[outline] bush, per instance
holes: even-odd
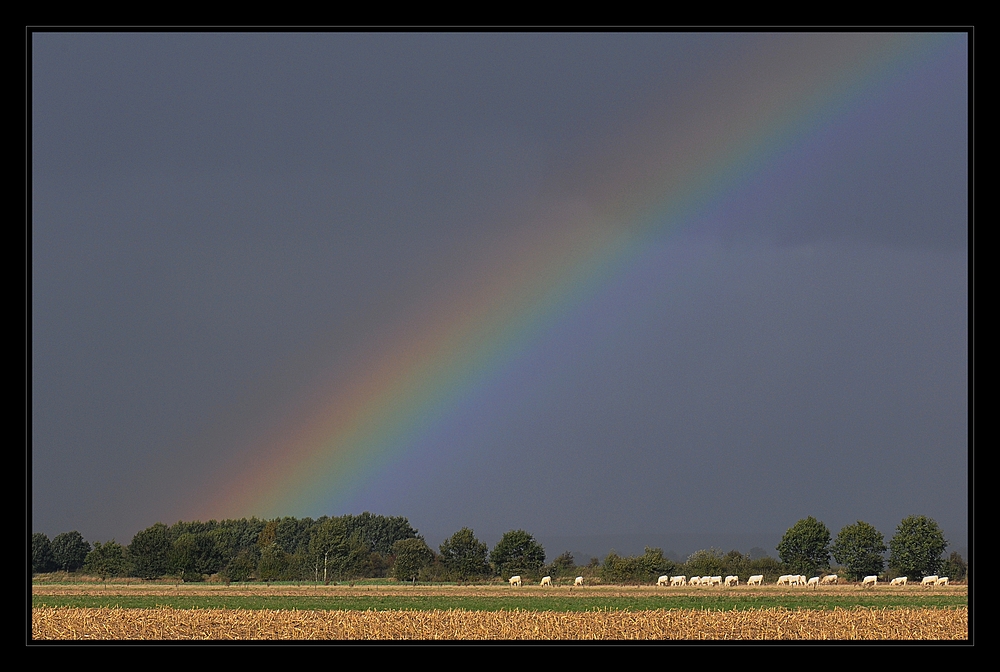
[[[689,576],[710,576],[723,575],[725,572],[725,563],[720,550],[713,548],[697,551],[689,556],[683,567],[685,574]]]
[[[674,567],[674,563],[664,557],[662,549],[647,547],[641,556],[622,557],[611,551],[605,559],[601,569],[601,579],[607,583],[646,583],[655,581],[659,576],[669,573]]]

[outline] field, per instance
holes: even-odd
[[[927,590],[914,586],[863,591],[854,585],[825,587],[817,590],[798,588],[658,588],[651,586],[524,587],[520,589],[494,585],[460,586],[379,584],[347,586],[164,584],[34,584],[32,591],[32,639],[242,639],[544,639],[765,639],[880,639],[968,640],[968,594],[965,585]]]

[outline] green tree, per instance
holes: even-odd
[[[660,576],[668,573],[675,568],[675,563],[665,557],[662,549],[646,547],[642,556],[638,556],[637,561],[638,568],[640,573],[639,578],[649,581],[654,581]]]
[[[333,576],[338,580],[359,576],[369,560],[371,549],[363,542],[359,531],[351,532],[346,521],[342,518],[327,518],[314,528],[308,547],[318,573],[324,574],[324,580],[329,581]]]
[[[127,572],[126,561],[126,549],[113,539],[103,545],[99,542],[95,542],[93,549],[86,557],[84,567],[86,571],[99,577],[105,581],[110,577],[124,576]]]
[[[281,579],[288,566],[288,554],[283,551],[276,541],[261,549],[261,555],[257,570],[257,575],[259,580],[269,583]]]
[[[411,581],[416,579],[421,569],[431,564],[434,559],[433,552],[421,537],[398,540],[393,546],[393,552],[395,559],[393,566],[393,574],[398,580]]]
[[[838,534],[831,549],[835,561],[839,564],[844,566],[847,571],[855,580],[860,580],[864,576],[881,574],[885,564],[883,555],[887,549],[884,542],[884,536],[874,526],[859,520],[857,523],[843,527]]]
[[[603,582],[611,584],[623,584],[632,580],[636,570],[634,558],[620,556],[612,549],[605,557],[601,566],[600,575]]]
[[[576,566],[574,557],[571,552],[566,551],[553,560],[551,564],[551,575],[556,577],[571,576],[575,575]]]
[[[51,542],[51,550],[57,566],[64,571],[74,571],[82,567],[88,554],[91,550],[90,544],[85,541],[79,532],[75,531],[57,535]]]
[[[745,570],[750,560],[749,556],[745,556],[735,549],[726,553],[722,558],[724,573],[728,575],[745,575],[749,573]]]
[[[221,572],[223,580],[230,582],[245,582],[250,581],[253,577],[258,560],[252,550],[248,549],[241,549],[230,561]]]
[[[899,575],[914,578],[920,578],[938,573],[943,561],[941,556],[948,544],[935,521],[925,516],[911,516],[902,520],[889,544],[890,556],[889,563],[891,569]]]
[[[489,550],[487,545],[476,538],[472,529],[464,527],[443,542],[439,547],[443,564],[451,575],[460,580],[466,580],[488,576],[492,574],[487,559]]]
[[[962,557],[957,551],[953,551],[941,567],[940,571],[943,576],[947,576],[952,581],[961,581],[966,578],[968,571],[968,565]]]
[[[800,520],[792,527],[788,529],[776,549],[783,563],[794,572],[810,575],[817,574],[818,570],[829,566],[830,546],[831,536],[829,530],[824,524],[810,516],[805,519]]]
[[[127,549],[132,575],[145,579],[153,579],[163,576],[168,570],[168,558],[172,545],[168,527],[162,523],[157,523],[150,527],[135,534]]]
[[[712,548],[697,551],[689,556],[686,561],[684,568],[684,572],[689,576],[707,576],[722,575],[725,568],[725,562],[724,557],[720,549]]]
[[[34,533],[32,536],[32,572],[37,573],[50,572],[56,569],[55,559],[52,553],[50,539],[43,533]]]
[[[514,575],[537,575],[545,561],[545,553],[543,548],[530,534],[523,530],[513,530],[505,533],[490,554],[490,559],[498,574],[507,579]]]

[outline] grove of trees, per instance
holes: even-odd
[[[45,534],[35,532],[31,538],[31,573],[80,570],[105,580],[112,577],[169,578],[186,581],[220,580],[227,582],[266,581],[348,581],[364,577],[377,578],[393,577],[402,581],[477,581],[519,575],[532,582],[544,575],[569,581],[578,574],[603,583],[652,583],[659,575],[712,576],[763,574],[766,582],[788,573],[815,575],[829,569],[831,551],[838,570],[853,579],[882,572],[886,566],[885,553],[889,551],[889,577],[906,575],[914,579],[940,573],[958,582],[968,575],[968,563],[957,553],[942,557],[947,544],[936,522],[922,515],[904,519],[887,545],[881,532],[862,520],[842,528],[831,545],[830,532],[823,523],[810,516],[789,527],[777,547],[780,561],[754,548],[747,556],[734,549],[725,554],[714,548],[698,551],[679,563],[665,556],[662,549],[647,547],[642,555],[622,556],[612,551],[601,562],[595,557],[587,566],[577,566],[572,554],[566,551],[547,564],[544,547],[523,529],[509,530],[491,550],[466,526],[440,544],[440,554],[431,549],[405,518],[365,514],[299,519],[289,517],[271,520],[249,519],[200,522],[157,523],[136,533],[127,547],[113,540],[91,546],[77,531],[58,534],[51,542]]]

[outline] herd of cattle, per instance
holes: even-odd
[[[685,575],[669,577],[665,575],[658,578],[657,586],[739,586],[739,576],[703,576],[692,576],[689,580]],[[816,587],[823,585],[837,584],[839,580],[836,573],[822,577],[813,577],[808,579],[803,575],[783,575],[778,578],[776,585],[783,586],[802,585]],[[947,586],[950,578],[933,575],[922,578],[922,586]],[[762,586],[764,575],[753,575],[748,578],[746,586]],[[876,575],[864,577],[861,587],[875,587],[878,580]],[[890,586],[906,586],[907,577],[898,577],[890,580]],[[523,584],[520,575],[509,578],[510,587],[519,587]],[[552,586],[551,576],[546,576],[541,579],[540,586]],[[584,585],[584,578],[578,575],[574,582],[575,587]]]

